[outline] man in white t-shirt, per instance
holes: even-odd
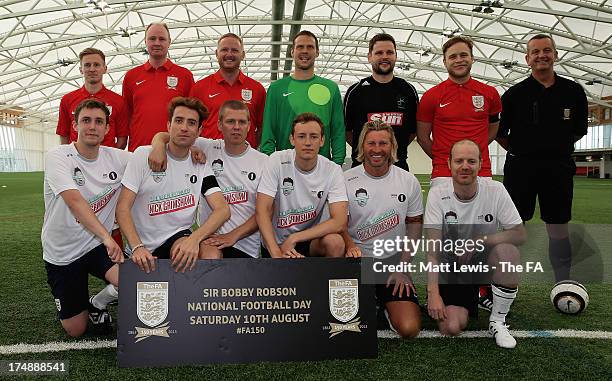
[[[142,146],[137,148],[127,168],[123,181],[123,190],[117,206],[117,221],[131,248],[133,262],[146,272],[155,271],[155,258],[170,259],[177,272],[193,269],[199,257],[204,257],[200,249],[200,243],[214,233],[230,216],[230,212],[209,166],[193,163],[190,156],[190,149],[200,132],[201,122],[206,116],[206,110],[198,99],[177,97],[170,102],[167,124],[170,138],[167,148],[168,162],[165,172],[153,172],[146,163],[152,146]],[[200,193],[212,209],[211,216],[192,233],[190,229],[194,222]]]
[[[202,242],[202,249],[209,258],[258,258],[261,240],[255,217],[255,204],[258,186],[261,179],[261,175],[268,156],[252,148],[246,140],[251,124],[249,109],[242,101],[228,100],[219,109],[218,127],[224,138],[216,140],[198,137],[194,145],[205,154],[207,161],[211,163],[212,169],[231,211],[231,217],[215,234]],[[164,168],[166,157],[164,146],[168,138],[168,133],[158,133],[153,140],[152,144],[154,148],[149,158],[150,163],[154,169]],[[199,221],[205,221],[211,213],[210,207],[205,203],[200,203]]]
[[[58,146],[47,153],[45,161],[44,190],[45,213],[41,237],[43,253],[48,279],[62,326],[70,336],[77,337],[85,333],[89,316],[92,323],[109,328],[110,318],[105,306],[118,297],[117,289],[119,272],[116,263],[123,262],[123,253],[111,235],[121,182],[130,153],[113,148],[100,146],[109,128],[109,111],[105,104],[97,100],[85,100],[77,106],[73,123],[78,131],[77,141],[71,144]],[[89,273],[110,283],[90,300],[88,293],[88,277]]]
[[[342,232],[348,256],[357,257],[362,255],[375,258],[373,272],[384,272],[385,279],[376,282],[376,297],[390,324],[402,337],[409,338],[415,337],[420,331],[421,315],[418,299],[410,274],[402,271],[385,271],[381,265],[385,264],[396,265],[411,262],[414,252],[406,251],[394,251],[384,256],[374,250],[377,243],[386,240],[393,241],[407,237],[415,242],[420,238],[423,218],[423,202],[420,184],[414,175],[394,165],[397,160],[397,150],[398,144],[392,127],[379,120],[365,123],[359,135],[356,160],[363,163],[343,173],[349,201],[349,214],[348,231]]]
[[[324,144],[323,123],[314,113],[304,113],[297,116],[292,123],[290,143],[296,148],[274,152],[269,158],[264,168],[261,181],[259,185],[256,204],[256,217],[263,241],[262,257],[283,258],[299,258],[307,256],[341,257],[345,255],[345,247],[341,234],[347,220],[347,198],[341,168],[333,162],[318,154],[320,147]],[[329,208],[330,218],[322,222],[321,215],[325,207]]]
[[[428,275],[428,311],[430,316],[437,321],[440,332],[446,335],[458,335],[467,325],[470,316],[477,315],[478,285],[483,283],[483,276],[492,283],[493,301],[488,330],[495,338],[497,345],[504,348],[514,348],[517,342],[511,335],[505,322],[505,318],[517,293],[518,275],[501,262],[517,265],[520,260],[520,253],[516,246],[526,241],[526,233],[520,216],[509,195],[501,183],[476,177],[482,165],[481,153],[477,144],[470,140],[460,140],[451,147],[448,163],[452,176],[452,181],[432,188],[428,195],[424,224],[427,238],[440,245],[429,245],[428,257],[431,268]]]

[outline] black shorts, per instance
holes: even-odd
[[[159,259],[170,259],[170,252],[173,245],[177,240],[183,237],[187,237],[192,234],[191,230],[187,229],[178,232],[173,235],[169,238],[160,246],[153,251],[151,254]]]
[[[529,221],[533,216],[537,198],[539,202],[541,218],[544,222],[551,224],[564,224],[570,221],[573,196],[573,177],[577,168],[572,158],[553,160],[537,160],[515,156],[507,153],[504,169],[504,184],[518,210],[523,221]]]
[[[246,253],[241,250],[234,247],[228,247],[221,249],[223,257],[224,258],[244,258],[249,259],[254,257]]]
[[[475,318],[478,316],[478,295],[479,285],[467,284],[439,284],[439,291],[443,301],[446,306],[451,305],[467,308],[470,317]]]
[[[310,247],[311,241],[306,241],[302,242],[298,242],[295,247],[295,250],[306,257],[310,257]],[[270,254],[266,247],[263,245],[261,245],[261,257],[264,258],[271,258]]]
[[[58,310],[58,317],[62,320],[73,317],[88,309],[89,303],[88,278],[89,274],[105,281],[105,274],[114,264],[108,256],[107,248],[101,244],[70,264],[64,265],[55,265],[45,261],[45,267],[47,274],[47,282],[51,289],[52,294],[55,299],[55,303]]]
[[[401,301],[408,302],[412,302],[419,305],[418,295],[410,290],[410,294],[406,295],[405,289],[401,297],[399,296],[399,292],[393,295],[394,285],[390,284],[388,288],[385,284],[376,284],[376,299],[378,306],[385,307],[386,303],[390,302]]]

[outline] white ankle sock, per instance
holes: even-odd
[[[490,316],[490,321],[496,321],[500,322],[505,323],[506,316],[509,311],[512,304],[517,294],[517,288],[513,288],[502,286],[497,286],[492,284],[492,289],[493,299],[492,310]]]
[[[101,309],[106,309],[107,305],[118,298],[118,290],[111,284],[109,284],[97,294],[92,298],[92,303],[96,308]]]

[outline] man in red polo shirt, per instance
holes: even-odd
[[[79,54],[80,64],[79,69],[84,79],[84,85],[79,89],[64,95],[61,100],[56,134],[60,136],[61,144],[68,144],[77,141],[78,134],[74,120],[74,111],[79,104],[86,99],[95,99],[103,101],[111,113],[109,121],[110,127],[101,144],[105,146],[114,147],[121,149],[125,148],[129,131],[126,111],[124,102],[121,96],[107,89],[102,82],[103,76],[107,71],[104,52],[94,48],[86,48]]]
[[[467,37],[457,36],[449,39],[443,46],[443,62],[450,78],[426,91],[421,99],[417,112],[417,139],[426,154],[432,158],[431,188],[451,180],[451,174],[448,164],[449,154],[454,143],[468,138],[479,145],[482,156],[482,166],[477,176],[490,178],[492,174],[488,146],[496,137],[501,109],[501,99],[496,89],[472,78],[470,74],[473,61],[473,42]],[[480,291],[479,308],[491,311],[492,299],[490,287],[484,286]]]
[[[168,105],[173,98],[181,96],[187,97],[194,83],[193,74],[187,69],[177,65],[170,61],[167,56],[171,40],[168,27],[163,23],[152,23],[147,26],[145,33],[145,43],[149,57],[147,62],[128,71],[125,75],[123,81],[123,95],[128,111],[130,131],[128,150],[133,151],[138,147],[144,145],[150,145],[154,135],[158,132],[167,130],[166,122]]]
[[[209,117],[204,121],[201,136],[213,139],[222,139],[223,136],[218,127],[218,115],[220,107],[228,100],[239,100],[247,105],[251,119],[251,126],[247,135],[247,140],[252,148],[257,148],[260,140],[263,115],[266,93],[264,87],[257,81],[243,74],[240,69],[240,65],[245,56],[242,39],[234,33],[226,33],[218,39],[218,46],[215,53],[219,64],[219,71],[200,80],[193,87],[189,96],[200,99],[209,111]]]
[[[462,36],[457,36],[448,40],[443,46],[443,62],[450,78],[425,92],[421,99],[417,113],[417,139],[425,153],[432,158],[432,187],[452,177],[448,166],[448,157],[450,149],[455,142],[465,139],[470,139],[478,144],[482,153],[482,167],[478,175],[482,177],[492,177],[488,148],[488,144],[495,139],[499,123],[499,114],[501,110],[501,99],[496,89],[470,77],[470,73],[473,62],[473,44],[470,39]]]

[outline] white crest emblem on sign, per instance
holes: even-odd
[[[168,314],[168,301],[169,297],[168,286],[168,282],[137,282],[137,316],[142,323],[150,327],[155,327],[164,322]]]
[[[178,77],[170,76],[168,76],[167,79],[167,83],[168,87],[175,88],[177,87],[178,83]]]
[[[358,279],[329,279],[329,306],[332,316],[343,323],[346,323],[352,320],[357,314],[359,310]]]
[[[480,95],[474,95],[473,97],[472,95],[472,100],[473,106],[477,109],[482,109],[484,106],[484,96]]]
[[[112,115],[112,110],[113,110],[112,106],[108,105],[106,105],[106,106],[109,111],[109,116]]]
[[[241,94],[243,101],[248,102],[252,100],[252,90],[248,89],[242,89],[241,92]]]

